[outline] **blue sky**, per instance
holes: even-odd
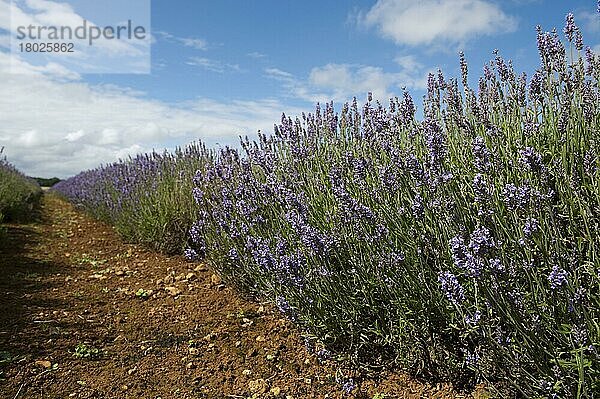
[[[597,1],[519,0],[465,0],[277,1],[246,1],[238,0],[206,1],[152,0],[152,54],[150,74],[80,74],[52,61],[34,64],[17,58],[18,72],[7,67],[10,62],[8,39],[11,29],[9,0],[0,1],[0,101],[0,144],[11,161],[28,174],[63,177],[134,153],[183,145],[199,138],[212,146],[236,143],[238,134],[253,135],[257,130],[270,131],[283,112],[292,115],[312,111],[316,102],[333,100],[338,104],[355,96],[362,100],[370,90],[383,102],[406,86],[419,106],[428,72],[441,68],[447,76],[459,76],[458,51],[463,50],[469,63],[470,76],[475,82],[484,63],[492,58],[492,51],[497,48],[505,58],[512,59],[517,70],[531,73],[538,64],[534,27],[539,24],[546,30],[556,27],[562,30],[566,13],[573,12],[587,44],[600,54],[600,16],[597,12]],[[56,3],[71,1],[19,0],[11,4],[39,18],[66,18],[68,13],[77,14],[77,7],[58,13]]]

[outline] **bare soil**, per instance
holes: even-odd
[[[415,380],[399,372],[383,372],[370,376],[351,371],[332,361],[321,363],[306,351],[301,333],[272,306],[250,301],[223,284],[205,265],[188,262],[181,257],[157,254],[136,245],[122,243],[113,229],[77,211],[69,204],[52,195],[45,195],[39,220],[31,224],[6,225],[6,236],[0,244],[0,398],[300,398],[379,398],[429,398],[481,397],[482,394],[460,395],[447,385],[432,386]],[[345,394],[338,380],[353,377],[358,387],[350,394]]]

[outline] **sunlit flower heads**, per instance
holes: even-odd
[[[476,256],[481,256],[486,254],[496,247],[495,242],[489,230],[485,226],[481,226],[472,232],[468,247],[472,254]]]
[[[527,147],[523,150],[519,150],[520,158],[520,163],[525,166],[530,170],[536,172],[541,170],[543,166],[542,163],[542,157],[533,147]]]
[[[195,250],[190,248],[186,248],[184,251],[184,255],[187,260],[191,261],[195,261],[199,259],[199,254]]]
[[[457,304],[465,300],[464,289],[460,284],[457,279],[455,275],[448,271],[443,271],[438,276],[438,282],[440,283],[442,291],[451,302]]]
[[[475,167],[481,172],[489,172],[492,165],[491,162],[491,156],[490,152],[487,147],[484,138],[480,136],[476,136],[473,141],[472,150],[473,151]]]
[[[566,23],[563,31],[566,37],[569,42],[572,42],[574,37],[575,33],[578,29],[574,21],[574,16],[571,12],[566,15]]]
[[[544,90],[544,86],[545,84],[543,75],[541,71],[538,70],[534,72],[529,85],[529,95],[531,99],[536,100],[540,99]]]
[[[434,167],[440,167],[447,153],[447,147],[446,138],[441,128],[435,120],[427,119],[423,122],[426,144],[428,151],[430,165]]]
[[[539,230],[539,221],[536,219],[531,217],[526,219],[524,225],[523,229],[523,233],[526,237],[530,237]]]
[[[567,276],[567,272],[563,269],[560,268],[556,265],[554,265],[548,277],[550,284],[551,289],[555,290],[560,288],[564,286],[568,283]]]
[[[504,202],[509,210],[522,210],[526,209],[529,205],[531,200],[531,188],[528,186],[517,186],[511,183],[509,183],[504,186],[503,192]]]
[[[342,390],[347,394],[349,394],[357,388],[356,384],[352,378],[348,379],[342,384]]]

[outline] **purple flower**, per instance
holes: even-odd
[[[503,190],[504,202],[509,210],[521,210],[525,209],[529,206],[531,198],[531,188],[528,186],[517,186],[511,183],[505,185]]]
[[[237,251],[235,248],[231,248],[228,253],[228,256],[231,261],[235,261],[234,262],[239,260],[239,256]]]
[[[184,254],[187,260],[191,261],[195,261],[199,259],[199,255],[198,254],[195,250],[190,248],[186,248],[184,251]]]
[[[411,208],[416,219],[417,218],[422,218],[424,214],[424,205],[422,196],[418,193],[417,193],[413,199],[413,203]]]
[[[567,284],[567,272],[563,269],[560,268],[556,265],[554,265],[551,272],[548,277],[551,287],[551,289],[555,290]]]
[[[539,100],[542,95],[544,87],[544,80],[543,75],[541,71],[537,70],[533,75],[530,82],[529,89],[529,93],[530,97],[534,100]]]
[[[407,91],[403,91],[403,100],[400,106],[400,109],[403,121],[407,125],[414,119],[416,110],[414,103],[410,95]]]
[[[532,171],[539,171],[543,168],[542,161],[542,157],[533,147],[527,147],[523,150],[519,150],[520,158],[520,163],[528,167]]]
[[[435,120],[427,118],[423,123],[425,130],[425,139],[428,150],[429,160],[432,167],[440,167],[447,153],[447,145],[445,136],[442,130]]]
[[[465,245],[464,240],[460,236],[456,236],[451,238],[449,243],[450,247],[451,254],[454,262],[459,268],[463,268],[466,260],[467,254],[467,249]]]
[[[464,292],[464,288],[460,284],[456,276],[449,271],[440,272],[438,277],[438,281],[441,286],[441,290],[452,303],[457,304],[465,300]]]
[[[530,237],[539,230],[539,223],[537,219],[533,218],[527,218],[524,225],[523,230],[525,237]]]
[[[462,82],[465,87],[469,86],[468,85],[468,66],[466,61],[465,56],[463,51],[459,51],[459,55],[461,72]]]
[[[469,244],[469,249],[474,256],[479,256],[487,254],[490,250],[494,249],[496,245],[492,236],[489,230],[485,226],[481,226],[472,232]]]
[[[194,223],[190,229],[189,231],[189,235],[193,243],[200,243],[202,240],[202,221],[197,221],[199,222]]]
[[[578,28],[575,34],[575,44],[576,50],[581,51],[582,51],[584,47],[583,36],[580,30]]]
[[[281,296],[277,296],[276,299],[276,305],[278,308],[280,312],[289,317],[292,317],[293,313],[293,309],[285,298]]]
[[[473,182],[474,200],[481,208],[477,211],[479,216],[484,215],[489,215],[493,214],[493,210],[489,209],[484,209],[484,206],[487,205],[491,197],[491,190],[487,183],[485,176],[481,173],[477,173],[474,177]]]
[[[500,260],[500,259],[495,258],[489,260],[489,267],[492,272],[497,273],[502,273],[505,271],[505,267]]]
[[[465,356],[465,361],[467,365],[475,366],[479,363],[480,357],[477,353],[475,353],[468,351],[466,357]]]
[[[509,61],[509,65],[507,66],[503,58],[498,54],[498,50],[495,50],[496,57],[495,60],[497,70],[501,81],[503,82],[507,82],[511,81],[514,77],[514,72],[513,74],[512,66]]]
[[[568,41],[572,43],[574,36],[575,33],[578,29],[574,21],[574,16],[571,12],[566,15],[566,23],[563,31]]]
[[[353,379],[350,378],[345,381],[342,386],[342,390],[347,394],[349,394],[357,388],[357,387]]]
[[[491,155],[486,145],[484,138],[478,135],[473,141],[472,149],[474,157],[475,167],[481,172],[488,172],[491,167],[491,160],[490,162]]]
[[[332,355],[331,352],[324,348],[317,351],[316,355],[319,362],[322,363],[330,359],[331,359]]]
[[[467,315],[465,316],[465,320],[466,324],[473,326],[477,325],[479,322],[481,318],[481,312],[478,310],[476,310],[473,314],[472,316]]]

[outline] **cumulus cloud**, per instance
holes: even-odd
[[[272,131],[273,124],[279,120],[282,112],[298,114],[304,110],[288,107],[274,99],[230,101],[226,103],[207,98],[173,104],[147,98],[146,94],[133,90],[111,85],[92,85],[62,71],[55,74],[52,67],[34,67],[21,60],[20,65],[28,74],[12,74],[8,72],[11,61],[8,54],[0,52],[0,147],[5,146],[5,153],[9,159],[25,172],[32,175],[63,177],[137,153],[154,149],[161,150],[201,139],[208,145],[237,145],[239,135],[254,135],[258,129],[268,132]]]
[[[280,81],[288,92],[294,97],[313,102],[324,102],[333,100],[337,102],[344,102],[350,100],[354,97],[361,98],[371,91],[376,99],[385,101],[398,94],[400,88],[417,89],[423,89],[426,85],[426,77],[428,72],[422,64],[412,55],[398,56],[395,60],[400,68],[398,72],[386,72],[380,67],[364,65],[330,63],[325,65],[312,68],[306,80],[300,80],[291,73],[275,68],[268,68],[264,71],[267,77]]]
[[[423,0],[419,1],[405,0],[378,0],[376,4],[365,13],[360,13],[357,18],[359,25],[369,28],[376,28],[381,36],[395,41],[399,45],[409,45],[414,46],[435,44],[439,45],[452,44],[459,44],[479,35],[488,35],[514,31],[516,27],[516,20],[502,11],[496,4],[483,0]]]

